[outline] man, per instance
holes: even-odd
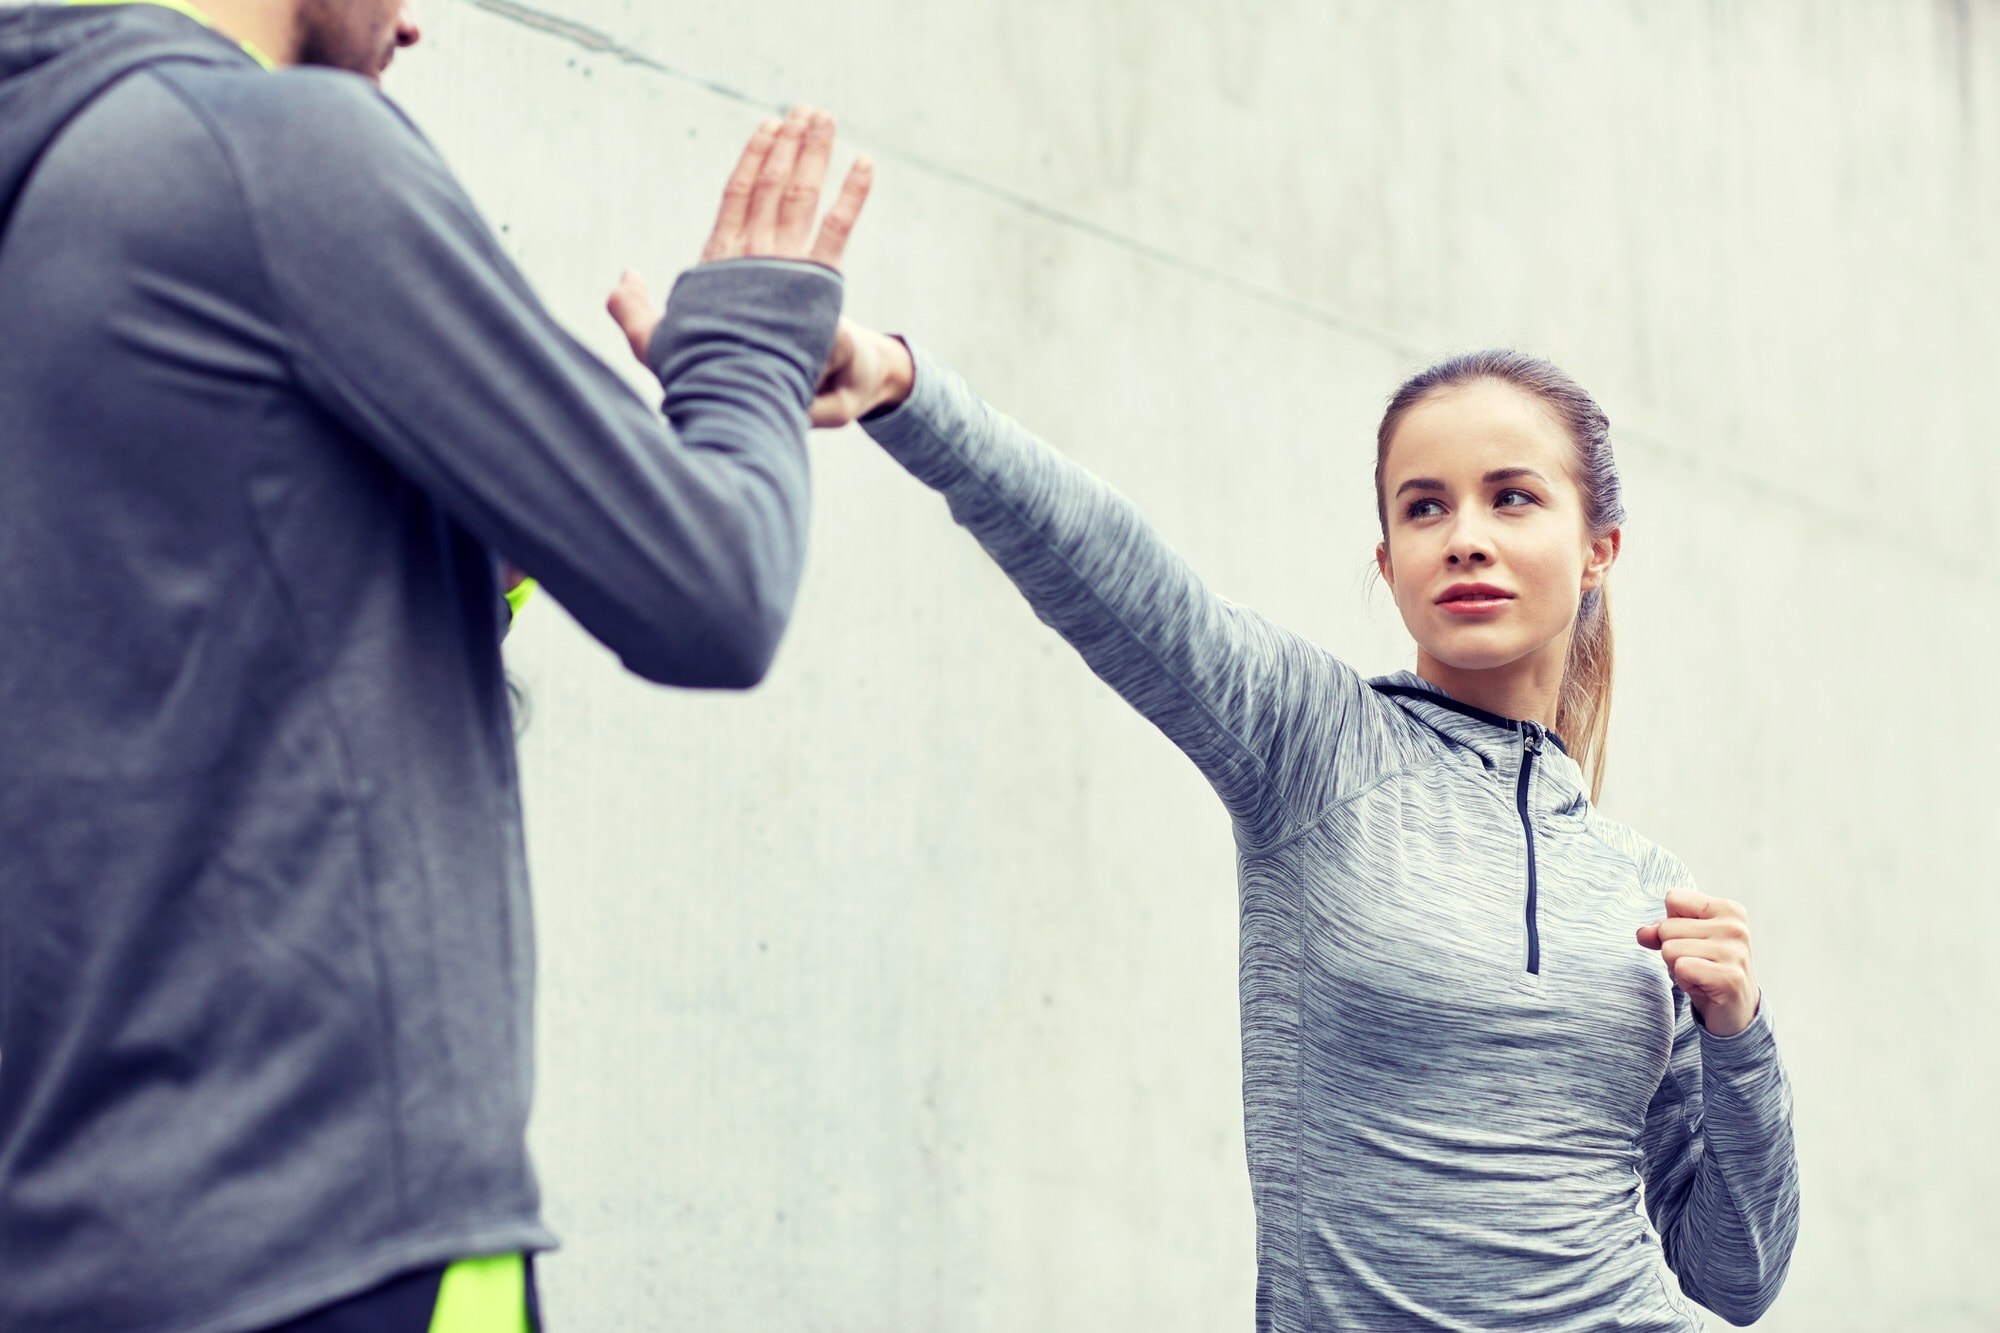
[[[646,351],[665,388],[665,422],[550,319],[436,155],[367,80],[418,33],[394,0],[200,0],[199,6],[28,7],[0,14],[0,600],[8,632],[0,682],[0,1329],[219,1332],[525,1328],[530,1298],[523,1256],[549,1245],[523,1143],[530,1088],[532,945],[507,695],[498,653],[502,559],[533,576],[642,677],[687,686],[746,687],[766,672],[798,584],[806,514],[805,411],[841,305],[837,261],[868,188],[865,163],[812,235],[834,127],[807,111],[759,129],[730,183],[703,265],[682,278]],[[347,70],[268,70],[311,59]]]

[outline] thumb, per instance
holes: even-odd
[[[1660,923],[1656,922],[1639,927],[1636,933],[1638,943],[1647,949],[1658,950],[1662,944],[1660,933]]]
[[[636,358],[645,364],[651,334],[661,319],[643,275],[635,270],[627,269],[606,301],[607,311],[624,333]]]
[[[816,383],[816,393],[823,395],[840,386],[852,377],[856,350],[851,323],[843,316],[837,325],[835,338]]]
[[[838,391],[820,392],[809,406],[808,413],[809,424],[815,429],[833,429],[845,426],[856,418],[851,395]]]

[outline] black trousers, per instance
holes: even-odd
[[[360,1295],[270,1329],[266,1333],[428,1333],[447,1264],[404,1274]],[[543,1327],[539,1311],[532,1255],[526,1255],[523,1262],[530,1327],[540,1333]]]

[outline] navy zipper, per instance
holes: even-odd
[[[1545,739],[1567,754],[1567,748],[1559,735],[1537,723],[1507,718],[1458,701],[1442,693],[1377,679],[1368,683],[1380,694],[1422,701],[1513,732],[1522,738],[1522,764],[1517,785],[1517,808],[1526,842],[1527,874],[1525,913],[1528,947],[1526,972],[1538,976],[1541,962],[1538,917],[1538,870],[1529,799],[1533,765]]]
[[[1517,788],[1517,805],[1526,843],[1527,869],[1527,887],[1525,912],[1528,944],[1527,973],[1539,975],[1540,966],[1537,869],[1534,834],[1530,812],[1529,791],[1534,759],[1540,748],[1540,728],[1534,723],[1522,723],[1523,757]]]

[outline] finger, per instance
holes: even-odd
[[[653,301],[645,279],[635,270],[627,269],[607,300],[607,311],[624,333],[636,357],[645,363],[651,335],[660,320],[660,314]]]
[[[1668,892],[1665,897],[1665,903],[1669,917],[1692,918],[1704,918],[1714,916],[1717,902],[1694,890],[1678,888]]]
[[[834,386],[852,368],[855,352],[855,342],[849,322],[843,317],[837,325],[836,335],[827,360],[816,382],[816,393],[824,393]]]
[[[1689,957],[1681,960],[1674,965],[1672,974],[1675,982],[1682,990],[1708,998],[1723,997],[1729,995],[1740,978],[1740,973],[1720,963],[1705,958]]]
[[[769,255],[774,253],[778,209],[798,156],[809,113],[806,108],[794,108],[779,131],[753,184],[744,227],[746,255]]]
[[[865,155],[858,158],[848,172],[839,195],[821,225],[809,258],[814,261],[837,269],[841,264],[847,242],[871,191],[874,171],[872,160]]]
[[[726,184],[716,222],[702,256],[703,262],[740,256],[743,252],[743,234],[753,188],[783,123],[771,118],[762,123],[752,135]]]
[[[1662,943],[1661,929],[1665,922],[1655,922],[1638,928],[1636,935],[1639,944],[1649,949],[1658,950]]]
[[[802,252],[816,215],[836,132],[835,118],[827,112],[815,110],[810,113],[790,180],[780,198],[776,227],[776,241],[781,254],[794,255]]]
[[[1739,949],[1724,945],[1718,945],[1703,941],[1670,941],[1661,949],[1661,956],[1671,972],[1676,971],[1683,962],[1696,961],[1725,968],[1739,976],[1747,975],[1747,956]]]
[[[1705,918],[1689,918],[1675,917],[1657,923],[1655,928],[1661,940],[1681,939],[1744,940],[1749,936],[1745,921],[1731,917]]]
[[[858,399],[850,392],[842,390],[821,394],[815,398],[809,408],[809,421],[814,428],[827,429],[842,427],[852,422],[858,415]]]

